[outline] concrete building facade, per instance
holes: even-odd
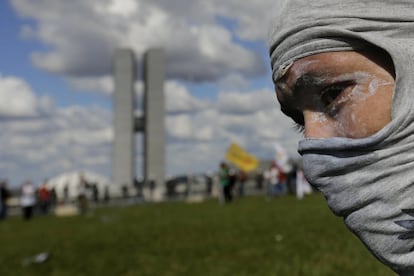
[[[113,159],[113,180],[115,184],[124,187],[132,187],[136,176],[135,173],[136,160],[135,132],[143,132],[144,136],[143,143],[143,176],[145,181],[152,184],[157,191],[163,191],[165,188],[165,117],[164,82],[165,75],[164,62],[164,55],[162,49],[149,49],[144,56],[143,78],[144,82],[143,116],[139,118],[134,117],[135,105],[135,95],[134,86],[136,74],[134,53],[128,49],[118,49],[115,54],[114,70],[115,82],[114,105],[114,136]]]

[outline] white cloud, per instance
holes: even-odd
[[[230,74],[225,76],[221,79],[218,82],[219,87],[224,90],[244,90],[249,87],[249,82],[246,78],[239,74]]]
[[[182,0],[128,1],[97,0],[93,1],[74,0],[70,1],[58,0],[43,0],[34,2],[29,0],[12,0],[13,7],[21,16],[34,19],[36,23],[33,27],[23,26],[22,35],[27,38],[36,38],[46,45],[48,50],[32,52],[32,61],[38,67],[47,71],[74,77],[83,76],[100,76],[108,74],[111,70],[113,51],[118,47],[130,47],[134,49],[138,61],[142,61],[142,54],[150,47],[165,47],[167,72],[168,77],[192,80],[194,81],[219,79],[228,74],[238,73],[248,77],[262,75],[267,67],[259,55],[237,41],[224,25],[217,21],[217,16],[226,16],[236,21],[236,34],[240,39],[255,40],[264,38],[265,29],[264,22],[258,20],[265,12],[270,1],[266,0],[242,3],[234,1],[214,1],[209,2],[201,0],[187,1]]]
[[[108,75],[103,75],[105,76],[95,77],[68,77],[67,79],[68,81],[74,88],[85,91],[94,92],[100,93],[105,95],[109,95],[113,94],[114,88],[114,81],[112,76]]]
[[[167,171],[168,175],[176,175],[177,173],[182,174],[216,172],[220,161],[224,158],[224,153],[228,147],[228,143],[218,143],[214,144],[202,142],[189,145],[182,143],[175,143],[170,145],[167,149],[167,164],[169,164]],[[176,162],[176,160],[182,160],[182,162]]]
[[[113,134],[110,122],[111,116],[110,112],[101,108],[92,106],[86,107],[73,106],[66,108],[54,109],[49,116],[17,117],[10,120],[4,118],[1,123],[2,129],[0,136],[0,157],[0,174],[11,179],[14,185],[18,185],[27,178],[37,182],[66,170],[88,168],[99,169],[107,173],[110,163],[110,151]]]
[[[185,86],[177,82],[173,81],[168,81],[165,85],[166,109],[167,112],[175,113],[190,112],[199,111],[209,106],[210,103],[207,101],[203,101],[193,97]]]
[[[139,2],[132,0],[126,0],[120,1],[112,0],[108,7],[108,11],[116,15],[120,15],[125,17],[129,17],[135,13],[139,6]]]
[[[209,10],[216,14],[226,18],[232,19],[236,22],[235,31],[240,38],[248,40],[265,40],[267,36],[267,30],[269,19],[271,15],[270,11],[277,0],[270,0],[250,1],[242,2],[238,0],[213,0],[209,1]]]
[[[218,98],[218,107],[221,112],[226,113],[243,114],[248,113],[252,113],[261,110],[274,109],[277,105],[277,101],[274,92],[269,89],[263,89],[244,93],[228,91],[224,92],[225,91],[220,92]]]
[[[167,132],[172,138],[184,140],[193,138],[193,126],[190,115],[183,115],[185,114],[181,115],[169,116],[166,121],[166,124]]]
[[[224,158],[225,152],[232,141],[238,143],[261,159],[267,159],[274,158],[274,143],[278,143],[285,147],[289,153],[294,159],[298,156],[296,152],[297,142],[300,136],[293,128],[291,123],[279,110],[279,106],[272,91],[267,89],[248,92],[234,92],[228,93],[222,92],[216,102],[212,102],[209,107],[190,115],[169,116],[167,120],[168,131],[171,139],[167,148],[169,154],[174,161],[168,162],[168,170],[170,174],[192,170],[201,172],[216,169],[218,162]],[[180,163],[175,160],[182,160]]]
[[[22,79],[11,76],[0,76],[0,117],[29,117],[41,115],[49,112],[52,107],[52,100],[45,96],[37,98],[29,84]]]

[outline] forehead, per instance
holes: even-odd
[[[285,75],[280,78],[281,81],[286,81],[290,80],[293,81],[297,79],[304,74],[311,73],[315,75],[322,75],[326,76],[333,75],[337,73],[341,73],[356,70],[360,70],[361,66],[366,67],[367,58],[361,54],[354,52],[348,51],[350,52],[330,52],[317,54],[296,60],[286,72]]]

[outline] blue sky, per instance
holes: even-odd
[[[0,151],[0,178],[7,179],[14,186],[29,178],[36,183],[70,170],[89,170],[111,179],[112,101],[113,82],[110,67],[114,50],[120,46],[134,49],[139,67],[142,55],[150,47],[163,47],[166,56],[167,78],[164,91],[166,96],[167,175],[215,171],[230,143],[236,142],[260,159],[274,158],[274,144],[282,144],[295,159],[298,134],[293,131],[291,122],[280,113],[271,82],[266,39],[270,6],[274,1],[264,0],[248,3],[232,0],[195,0],[190,2],[183,0],[126,0],[122,1],[104,0],[85,1],[43,0],[8,0],[0,2],[0,34],[2,38],[0,73],[0,141],[4,146]],[[142,147],[137,145],[137,175],[141,175]],[[143,85],[138,75],[135,87],[137,98],[141,98]]]

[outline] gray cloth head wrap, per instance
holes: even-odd
[[[299,142],[299,151],[302,155],[304,171],[308,180],[325,195],[329,206],[335,214],[344,217],[345,223],[352,232],[356,234],[372,253],[381,261],[402,275],[414,275],[414,0],[314,0],[286,0],[275,6],[274,19],[269,39],[270,54],[274,82],[283,75],[294,61],[300,58],[322,52],[367,49],[372,46],[383,49],[390,55],[395,67],[396,79],[392,110],[392,122],[374,135],[363,139],[335,138],[313,139],[304,139]]]

